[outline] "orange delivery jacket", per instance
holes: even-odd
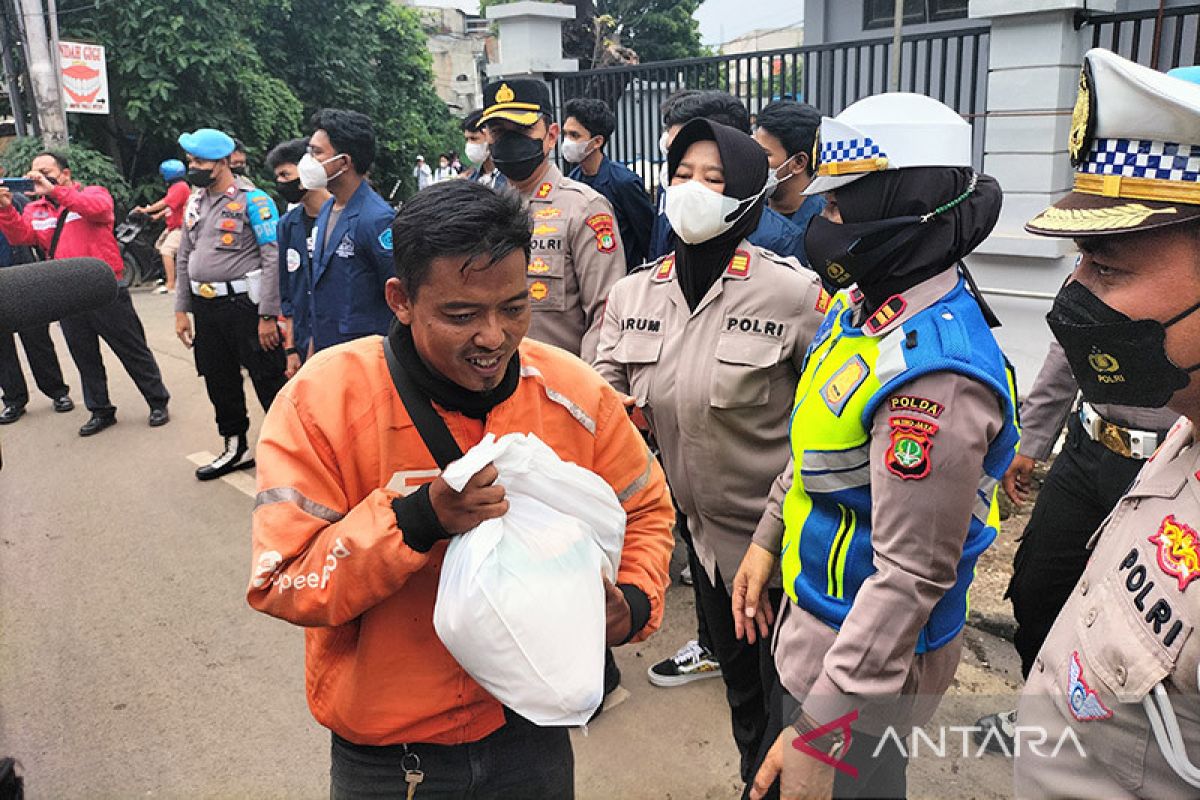
[[[253,572],[246,598],[255,609],[306,628],[306,683],[309,708],[318,722],[351,742],[370,746],[422,742],[452,745],[480,740],[504,725],[503,707],[461,668],[435,634],[432,618],[446,542],[442,539],[426,554],[406,546],[391,501],[433,480],[440,472],[392,384],[380,336],[362,338],[318,353],[277,395],[264,421],[256,453],[258,492],[253,518]],[[634,639],[644,639],[660,626],[673,542],[674,512],[663,472],[627,415],[620,396],[588,365],[562,350],[527,339],[519,346],[521,374],[516,391],[480,421],[436,407],[461,449],[466,452],[486,434],[534,433],[564,459],[594,471],[610,484],[627,513],[627,528],[617,582],[637,586],[650,601],[650,619]]]

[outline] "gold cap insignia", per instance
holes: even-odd
[[[1084,66],[1080,73],[1078,93],[1072,114],[1072,125],[1068,139],[1068,150],[1072,165],[1077,167],[1085,161],[1093,138],[1095,117],[1094,110],[1095,100],[1089,64],[1085,61]]]
[[[504,82],[497,90],[495,99],[496,103],[505,103],[512,102],[515,98],[515,94],[511,88]]]

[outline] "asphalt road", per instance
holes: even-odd
[[[254,483],[249,473],[204,485],[194,480],[192,455],[219,449],[212,412],[188,353],[173,337],[170,299],[139,291],[134,299],[172,395],[170,425],[155,430],[146,426],[147,407],[111,352],[104,351],[120,424],[88,440],[76,435],[85,418],[76,372],[56,330],[60,357],[79,410],[56,416],[45,398],[35,397],[20,422],[0,429],[4,464],[0,476],[0,755],[14,755],[25,764],[29,798],[209,798],[328,797],[328,734],[310,718],[304,700],[302,631],[252,611],[243,600],[249,573],[249,524]],[[691,590],[677,584],[670,590],[665,628],[648,642],[617,652],[629,698],[591,724],[586,736],[576,732],[577,785],[580,798],[736,798],[736,759],[720,680],[709,680],[674,689],[656,689],[645,680],[645,669],[695,633]],[[970,725],[979,714],[1012,704],[1016,659],[1006,642],[972,629],[955,688],[938,715],[947,725]],[[1009,762],[958,746],[962,735],[952,732],[945,756],[919,754],[909,771],[912,797],[1009,797]],[[262,413],[254,409],[254,434]]]

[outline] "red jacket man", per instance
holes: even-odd
[[[66,156],[48,151],[35,157],[27,177],[34,181],[34,194],[39,198],[27,205],[22,215],[13,207],[11,191],[0,187],[0,231],[14,245],[38,245],[50,258],[93,257],[107,262],[119,280],[123,273],[123,260],[113,233],[114,205],[110,192],[99,186],[82,186],[72,180]],[[114,350],[150,407],[149,425],[157,428],[169,420],[167,409],[169,394],[162,382],[160,370],[147,345],[144,330],[125,287],[120,289],[116,300],[107,306],[61,320],[63,333],[81,376],[85,403],[92,416],[80,429],[80,436],[90,436],[116,423],[116,409],[109,400],[106,374],[99,347],[101,337]]]

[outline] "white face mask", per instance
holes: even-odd
[[[665,130],[661,135],[658,144],[660,152],[665,159],[667,157],[669,148],[669,139],[668,134]]]
[[[697,245],[717,237],[726,232],[751,209],[761,193],[744,201],[723,195],[705,186],[697,180],[689,180],[684,183],[667,187],[666,194],[665,212],[672,228],[682,241],[688,244]]]
[[[473,164],[480,165],[486,161],[490,152],[487,142],[467,142],[465,145],[465,153],[467,157]]]
[[[297,165],[297,169],[301,184],[306,190],[321,189],[326,188],[329,181],[341,175],[346,169],[340,170],[332,176],[328,176],[325,171],[324,165],[339,158],[344,158],[344,154],[337,155],[323,161],[319,161],[310,153],[306,153]]]
[[[788,163],[792,161],[795,156],[789,158],[782,163],[779,168],[771,170],[768,175],[764,191],[767,197],[773,197],[778,187],[787,180],[792,178],[795,174],[789,170],[787,175],[782,178],[778,178],[778,170],[786,167]]]
[[[574,164],[580,163],[588,157],[592,151],[588,150],[589,140],[576,140],[564,139],[561,144],[561,151],[565,160]]]

